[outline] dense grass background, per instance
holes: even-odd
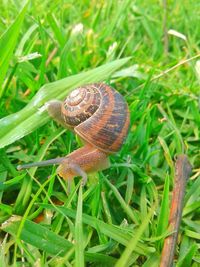
[[[12,264],[19,266],[83,266],[89,266],[158,266],[164,237],[168,234],[167,225],[171,192],[174,178],[174,156],[186,152],[193,166],[192,177],[188,183],[179,238],[175,259],[177,266],[200,266],[199,242],[200,238],[200,131],[199,83],[200,79],[200,64],[198,60],[200,41],[200,28],[198,24],[200,17],[200,5],[198,1],[169,1],[166,8],[163,1],[60,1],[32,1],[23,8],[21,1],[0,1],[0,119],[0,220],[2,224],[0,235],[1,243],[0,266],[8,266]],[[79,179],[75,179],[71,193],[66,195],[67,186],[63,180],[56,176],[54,167],[43,168],[20,172],[16,171],[16,165],[23,162],[29,162],[66,155],[81,145],[78,138],[68,131],[64,130],[49,119],[44,107],[45,102],[53,98],[63,98],[70,90],[79,85],[99,81],[104,81],[116,88],[123,94],[129,104],[131,115],[131,129],[126,143],[118,154],[111,157],[112,166],[108,170],[90,175],[87,185],[82,189]]]

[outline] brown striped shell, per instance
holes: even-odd
[[[61,111],[62,111],[62,115],[66,123],[69,127],[73,127],[75,132],[84,140],[101,150],[108,153],[113,153],[119,151],[124,141],[128,132],[130,122],[128,106],[123,97],[116,90],[105,84],[101,83],[97,83],[84,86],[73,90],[63,103]]]

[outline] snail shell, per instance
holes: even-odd
[[[61,114],[67,126],[73,128],[76,133],[84,140],[101,150],[107,153],[115,153],[120,149],[127,135],[130,122],[128,106],[121,94],[106,84],[99,83],[83,86],[72,91],[62,104],[61,110]]]

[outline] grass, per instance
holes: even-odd
[[[180,267],[189,266],[195,267],[200,266],[199,242],[200,238],[200,148],[200,115],[199,108],[200,58],[199,44],[200,28],[197,26],[200,14],[198,1],[170,1],[166,10],[161,2],[149,1],[60,1],[31,1],[24,6],[20,1],[0,1],[0,149],[0,237],[1,243],[0,266],[78,266],[158,266],[164,238],[168,235],[167,228],[167,221],[171,196],[174,180],[174,159],[177,154],[186,153],[193,167],[192,176],[187,186],[183,214],[175,259],[176,265]],[[44,106],[45,102],[54,98],[62,99],[71,90],[81,84],[104,81],[116,88],[127,100],[131,115],[131,128],[126,142],[118,154],[111,156],[111,168],[89,176],[88,183],[82,189],[78,177],[72,184],[71,192],[67,196],[67,185],[62,179],[55,175],[55,167],[37,168],[19,172],[15,168],[20,163],[37,161],[66,155],[80,146],[78,138],[49,119]],[[168,35],[163,29],[172,30]],[[167,12],[166,23],[164,17]]]

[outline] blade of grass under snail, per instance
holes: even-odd
[[[46,111],[44,104],[48,101],[52,99],[63,99],[69,91],[76,87],[80,86],[84,84],[95,82],[102,81],[108,78],[109,76],[126,63],[127,63],[130,58],[123,58],[125,59],[116,60],[96,68],[92,70],[68,77],[52,83],[44,85],[32,99],[28,105],[25,108],[18,112],[8,116],[0,120],[0,126],[1,130],[0,135],[0,148],[4,147],[23,137],[33,131],[47,122],[49,118]]]
[[[82,190],[82,186],[79,187],[78,202],[77,211],[75,225],[75,266],[78,267],[84,267],[84,240],[83,236],[82,217],[82,207],[83,199]]]

